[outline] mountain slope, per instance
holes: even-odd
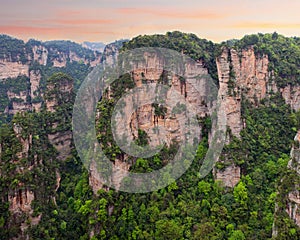
[[[73,84],[78,86],[89,70],[77,66],[88,66],[97,59],[94,52],[82,49],[70,42],[35,43],[25,44],[21,41],[12,40],[17,49],[11,50],[12,46],[5,45],[2,49],[3,66],[1,71],[6,97],[1,100],[2,115],[6,108],[12,120],[6,119],[8,125],[2,125],[0,150],[1,162],[1,209],[0,226],[3,230],[1,238],[59,239],[212,239],[270,239],[273,233],[277,239],[299,239],[297,188],[298,177],[289,156],[295,134],[300,127],[299,106],[300,82],[300,38],[287,38],[276,33],[249,35],[240,40],[215,44],[191,34],[170,32],[164,35],[139,36],[126,43],[121,42],[105,48],[102,59],[112,63],[118,61],[118,48],[124,51],[138,47],[165,47],[184,53],[197,61],[197,68],[186,68],[187,73],[192,70],[209,73],[218,87],[227,118],[227,143],[213,171],[203,179],[199,178],[199,169],[210,143],[211,119],[204,114],[199,120],[202,131],[197,153],[191,166],[183,176],[167,187],[157,191],[141,194],[130,194],[113,190],[102,184],[94,170],[87,171],[82,165],[73,145],[70,126]],[[176,143],[165,146],[159,154],[149,159],[129,157],[118,148],[113,141],[109,121],[114,105],[124,92],[142,83],[161,81],[167,82],[199,110],[199,114],[207,111],[198,93],[192,90],[189,78],[182,79],[157,69],[148,72],[144,70],[162,61],[149,53],[148,66],[141,61],[130,74],[122,76],[111,88],[99,104],[96,125],[98,137],[106,153],[114,164],[134,172],[147,172],[163,167],[177,151]],[[147,123],[160,125],[169,124],[176,129],[176,124],[171,123],[169,112],[157,105],[150,105],[139,109],[132,117],[132,133],[139,144],[147,144],[150,134]],[[72,73],[70,66],[78,70],[72,78],[62,73],[49,76],[58,71]],[[58,87],[49,92],[54,81]],[[36,111],[31,111],[35,104],[39,104]],[[296,149],[291,159],[296,159]],[[37,91],[43,82],[44,87]]]

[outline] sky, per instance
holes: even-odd
[[[294,0],[167,0],[92,0],[0,0],[1,5],[0,12],[0,33],[9,35],[26,40],[33,38],[41,41],[60,39],[66,39],[78,42],[88,41],[108,43],[118,39],[129,39],[138,35],[163,33],[176,30],[189,33],[193,33],[200,37],[217,42],[235,38],[240,38],[247,34],[256,33],[276,32],[288,36],[300,36],[300,0]]]

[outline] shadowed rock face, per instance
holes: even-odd
[[[278,219],[282,217],[282,212],[285,212],[296,225],[300,227],[300,193],[299,189],[300,185],[300,181],[299,177],[300,171],[300,130],[299,130],[294,139],[294,143],[290,155],[290,159],[288,163],[288,167],[291,171],[296,173],[296,175],[290,175],[284,176],[279,184],[279,189],[277,193],[280,197],[275,205],[275,211],[274,216],[275,220],[273,224],[272,235],[276,239],[281,230],[279,226]],[[283,187],[281,185],[288,180],[290,186],[288,191]]]
[[[285,87],[280,89],[280,91],[282,95],[285,100],[286,103],[291,105],[291,108],[297,111],[300,109],[300,86],[291,86],[289,85]]]
[[[72,79],[65,75],[55,75],[53,82],[49,82],[45,94],[45,99],[46,110],[52,113],[53,116],[56,116],[58,111],[62,108],[70,114],[60,116],[59,120],[51,121],[51,133],[48,134],[48,138],[51,144],[54,146],[58,153],[58,158],[62,160],[66,159],[66,157],[70,155],[71,151],[72,132],[70,128],[67,129],[61,125],[65,125],[70,124],[71,118],[71,114],[70,110],[74,102],[73,81]]]
[[[27,85],[26,88],[18,92],[11,90],[9,90],[6,92],[9,102],[11,102],[11,106],[10,107],[6,106],[5,112],[11,115],[14,115],[19,112],[25,112],[35,110],[33,111],[39,112],[41,108],[42,102],[43,101],[35,102],[31,100],[38,97],[38,98],[42,99],[43,95],[43,94],[40,89],[41,87],[41,74],[40,70],[30,70],[27,78],[24,78],[24,85]]]
[[[7,193],[7,200],[9,204],[9,210],[11,215],[9,219],[8,225],[17,226],[19,227],[21,231],[17,239],[26,239],[25,230],[31,225],[35,225],[39,223],[41,215],[36,216],[34,217],[32,216],[33,212],[31,205],[35,198],[35,195],[32,189],[28,184],[28,183],[15,180],[14,184],[10,188]],[[30,150],[32,147],[32,134],[27,135],[23,134],[23,129],[20,125],[16,123],[13,127],[13,131],[17,140],[18,140],[20,144],[20,150],[16,153],[15,158],[11,160],[16,166],[13,174],[24,174],[34,168],[35,162],[26,166],[21,163],[23,159],[27,159],[29,155]],[[2,147],[0,143],[0,160],[1,158]],[[30,225],[24,220],[28,220],[32,223]]]
[[[297,225],[300,226],[300,211],[299,206],[300,208],[300,200],[299,183],[295,183],[294,190],[288,193],[287,200],[287,206],[286,211],[290,217],[290,218],[294,220]],[[294,145],[291,151],[291,158],[289,162],[288,163],[288,168],[289,168],[296,171],[299,176],[300,172],[300,144],[300,130],[299,130],[294,139]]]

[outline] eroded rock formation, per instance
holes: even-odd
[[[29,76],[29,66],[28,64],[24,64],[20,62],[16,62],[12,61],[9,59],[0,59],[0,80],[2,79],[11,78],[15,78],[21,75]]]
[[[287,206],[286,211],[290,217],[290,218],[294,220],[296,224],[300,227],[300,208],[299,210],[300,204],[300,198],[299,185],[297,182],[296,185],[292,188],[294,188],[294,190],[288,193],[287,200]],[[298,131],[298,132],[294,139],[294,145],[291,151],[291,158],[288,164],[288,168],[289,168],[296,171],[299,176],[300,172],[300,131]]]
[[[49,80],[47,85],[47,89],[45,93],[45,103],[47,111],[51,112],[52,119],[50,120],[51,124],[51,132],[47,134],[50,142],[55,148],[59,154],[58,158],[63,160],[70,154],[71,150],[72,133],[70,127],[71,127],[70,123],[71,121],[70,110],[72,107],[74,100],[73,83],[73,79],[66,75],[58,73],[52,76]],[[68,114],[61,114],[66,113]]]
[[[227,117],[227,124],[231,131],[232,135],[239,138],[240,131],[246,126],[241,117],[241,103],[243,99],[251,102],[254,106],[258,106],[261,100],[267,97],[272,93],[280,91],[287,104],[290,104],[293,109],[298,110],[300,106],[299,96],[300,96],[299,86],[288,86],[279,90],[274,81],[274,73],[268,70],[269,62],[268,55],[263,55],[255,54],[253,47],[251,47],[237,51],[237,50],[224,47],[221,55],[217,59],[217,64],[219,80],[219,93],[223,100],[224,107]],[[240,177],[240,171],[239,166],[234,166],[231,159],[227,159],[228,163],[233,164],[222,170],[215,169],[215,178],[222,181],[225,186],[233,187],[238,181]]]
[[[149,53],[145,52],[143,61],[140,61],[133,65],[131,75],[134,82],[135,86],[140,87],[144,84],[161,83],[169,83],[170,87],[165,101],[173,104],[180,100],[179,98],[173,99],[170,93],[175,92],[182,97],[183,101],[189,104],[195,110],[199,117],[208,116],[211,112],[211,107],[207,100],[207,82],[203,79],[208,76],[208,71],[201,62],[190,63],[188,62],[178,74],[170,73],[164,70],[164,59],[154,53]],[[155,146],[162,144],[162,139],[169,147],[173,140],[181,141],[184,135],[184,129],[180,129],[180,125],[178,119],[180,119],[180,114],[174,114],[171,109],[166,106],[165,109],[155,109],[163,106],[148,104],[140,104],[139,99],[147,99],[155,93],[150,90],[147,92],[140,92],[134,99],[128,98],[123,99],[124,106],[122,110],[123,114],[122,118],[127,125],[117,124],[115,132],[121,136],[125,135],[130,137],[129,141],[133,141],[137,139],[139,130],[146,132],[149,139],[149,146]],[[121,159],[116,159],[114,162],[112,181],[117,188],[126,176],[123,171],[118,171],[118,169],[129,170],[130,164],[125,161],[129,157],[125,154]],[[103,188],[101,178],[97,172],[96,163],[92,162],[90,166],[90,183],[93,187],[94,193]],[[133,100],[139,108],[131,115],[132,111],[132,106]],[[154,128],[161,129],[160,131],[153,131]],[[101,119],[101,114],[97,116]],[[114,62],[108,62],[109,65]]]

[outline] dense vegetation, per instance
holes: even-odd
[[[218,84],[217,78],[218,80],[216,64],[215,60],[218,46],[212,42],[205,39],[200,39],[194,34],[186,34],[176,31],[172,32],[169,32],[164,35],[150,35],[139,36],[133,39],[128,42],[124,43],[122,50],[127,50],[142,47],[155,47],[168,48],[180,52],[187,55],[195,60],[202,60],[208,69],[210,74],[217,84]]]
[[[276,82],[278,86],[283,87],[289,84],[293,85],[300,84],[300,39],[295,37],[291,38],[288,38],[278,34],[276,32],[272,34],[258,34],[248,35],[243,38],[239,41],[236,41],[234,45],[236,48],[241,49],[246,48],[250,46],[254,46],[256,53],[261,55],[264,54],[268,55],[270,61],[269,68],[270,71],[274,71],[275,77]]]
[[[0,59],[8,59],[12,61],[21,61],[19,62],[25,63],[28,61],[27,54],[29,53],[29,49],[27,49],[25,44],[24,41],[5,35],[0,35]]]
[[[192,166],[176,183],[156,192],[145,194],[130,194],[112,191],[100,190],[98,198],[92,195],[88,183],[87,174],[76,157],[71,157],[59,165],[62,173],[62,182],[57,194],[57,205],[49,205],[41,222],[38,226],[32,228],[31,233],[34,239],[49,239],[53,237],[60,239],[68,239],[79,236],[83,239],[88,239],[87,231],[92,228],[97,229],[98,234],[92,239],[154,239],[208,239],[266,239],[271,237],[276,195],[276,184],[285,174],[291,140],[295,133],[293,129],[296,125],[294,114],[289,109],[280,99],[274,98],[270,103],[263,104],[261,108],[253,108],[244,103],[245,110],[244,117],[247,122],[247,127],[243,130],[241,140],[236,139],[224,150],[242,167],[243,177],[239,184],[233,189],[223,188],[220,182],[215,182],[211,175],[203,179],[198,179],[199,163],[204,156],[207,148],[207,142],[205,137],[199,146],[196,158]],[[142,172],[156,168],[143,159],[139,159],[133,167],[133,171]],[[289,219],[291,226],[284,237],[291,239],[299,234],[297,229]],[[156,162],[160,163],[163,159],[161,155],[156,157]],[[110,152],[114,151],[113,147]]]
[[[89,49],[85,48],[84,48],[80,45],[74,42],[61,40],[60,41],[56,40],[58,41],[49,41],[44,43],[44,44],[47,48],[53,50],[49,52],[49,59],[57,58],[59,53],[61,52],[67,54],[65,55],[69,55],[71,50],[73,52],[78,56],[78,57],[93,60],[91,61],[95,60],[95,56],[93,51]]]

